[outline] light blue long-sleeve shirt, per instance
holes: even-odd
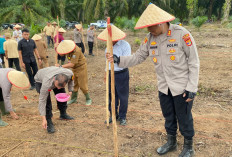
[[[123,40],[119,40],[113,47],[113,55],[114,53],[117,57],[122,56],[130,56],[131,54],[131,47],[129,43],[127,41]],[[114,71],[119,71],[123,70],[123,68],[119,68],[117,63],[114,63]],[[109,70],[111,70],[111,66],[109,62]],[[106,52],[108,50],[105,50],[105,54]]]

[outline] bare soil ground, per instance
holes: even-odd
[[[73,104],[68,107],[68,113],[76,118],[72,121],[63,121],[59,120],[59,112],[56,107],[56,103],[52,92],[53,109],[54,115],[53,119],[57,133],[49,134],[41,128],[41,119],[38,112],[38,99],[39,95],[35,91],[26,90],[24,91],[30,100],[30,104],[25,101],[19,90],[13,87],[11,95],[11,99],[13,106],[21,118],[18,120],[12,120],[10,116],[4,116],[2,119],[10,124],[6,127],[0,128],[1,135],[0,140],[0,156],[15,157],[87,157],[114,156],[113,137],[112,124],[108,130],[104,124],[105,118],[105,85],[103,81],[105,65],[104,50],[104,42],[98,41],[99,53],[94,49],[95,57],[87,55],[89,86],[90,94],[93,101],[92,106],[85,106],[85,100],[84,95],[80,92],[78,99],[78,104]],[[197,157],[232,157],[232,57],[231,30],[220,28],[220,25],[205,25],[198,33],[194,28],[188,27],[194,37],[197,44],[201,65],[200,69],[199,92],[194,102],[193,111],[195,131],[194,144],[195,153]],[[128,125],[124,127],[118,126],[118,143],[120,156],[141,157],[157,157],[156,148],[165,142],[165,136],[164,119],[162,115],[158,99],[157,82],[153,64],[148,58],[145,62],[130,69],[130,87],[129,108],[127,116]],[[146,32],[139,32],[135,35],[128,31],[126,40],[131,44],[134,53],[139,46],[134,43],[136,37],[143,42]],[[182,149],[183,138],[178,132],[178,150],[162,156],[167,157],[178,156]],[[50,64],[54,66],[54,50],[49,49]],[[71,39],[73,33],[69,31],[66,35],[66,39]]]

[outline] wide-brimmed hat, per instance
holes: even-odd
[[[169,22],[175,19],[176,18],[165,11],[155,5],[151,3],[150,3],[141,16],[136,24],[135,29],[139,29],[144,28],[155,25],[160,24],[167,22]]]
[[[43,38],[39,35],[37,34],[36,34],[31,38],[34,40],[39,40]]]
[[[58,32],[65,33],[67,31],[65,29],[61,28],[60,29],[59,27]]]
[[[25,73],[20,71],[12,70],[13,71],[9,71],[7,75],[7,77],[11,84],[12,84],[16,87],[19,88],[24,88],[22,89],[27,88],[28,88],[30,84],[28,79]]]
[[[116,26],[112,25],[111,25],[112,35],[112,41],[116,41],[124,39],[126,36],[126,34],[118,28]],[[104,41],[107,41],[108,32],[107,28],[105,29],[99,34],[97,38]]]
[[[64,40],[60,42],[56,50],[58,54],[67,54],[75,50],[76,46],[75,42],[71,40]]]
[[[54,21],[53,23],[52,21],[52,25],[56,25],[58,24]]]
[[[5,37],[7,38],[11,38],[11,34],[9,33],[5,33]]]
[[[77,24],[74,26],[78,29],[81,29],[82,27],[82,25],[81,24]]]
[[[14,28],[21,28],[21,26],[17,24],[16,24]]]

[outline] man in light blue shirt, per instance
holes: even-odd
[[[115,79],[115,96],[116,118],[119,122],[120,120],[120,125],[126,125],[126,116],[128,107],[129,87],[129,72],[128,68],[119,68],[117,63],[114,63]],[[120,41],[113,41],[113,55],[114,53],[117,57],[122,56],[130,56],[131,54],[131,47],[129,43],[127,41],[123,40],[118,40]],[[111,114],[111,82],[110,80],[112,79],[109,79],[109,110]],[[112,120],[112,117],[110,117],[109,121],[111,124]],[[109,62],[109,70],[111,70],[111,67]],[[109,71],[109,78],[111,77],[111,73]],[[120,101],[120,105],[119,107],[119,103]],[[119,113],[118,111],[119,109]]]

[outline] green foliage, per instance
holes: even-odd
[[[199,31],[200,27],[209,19],[205,16],[200,16],[202,17],[198,16],[192,20],[192,24],[197,28],[198,28]]]
[[[140,46],[141,44],[141,40],[140,39],[136,37],[134,43],[136,44],[134,45]]]
[[[229,19],[229,21],[232,21],[232,16],[230,16]]]
[[[227,28],[232,28],[232,22],[231,22],[227,24]]]
[[[60,21],[59,19],[59,23],[60,27],[64,28],[66,24],[65,20],[64,19],[61,19]]]
[[[176,19],[170,22],[173,24],[175,24],[181,21],[180,20],[179,18],[174,18]]]
[[[30,37],[31,37],[35,34],[37,34],[41,33],[41,30],[43,30],[44,25],[39,24],[37,25],[32,24],[29,29],[30,33]]]
[[[212,14],[211,19],[214,23],[217,19],[218,18],[214,15],[213,16]]]
[[[115,25],[120,28],[127,29],[131,30],[132,32],[136,33],[137,29],[136,31],[134,28],[138,20],[138,18],[133,17],[130,19],[129,19],[126,17],[122,17],[122,18],[118,16],[117,16],[114,22]]]

